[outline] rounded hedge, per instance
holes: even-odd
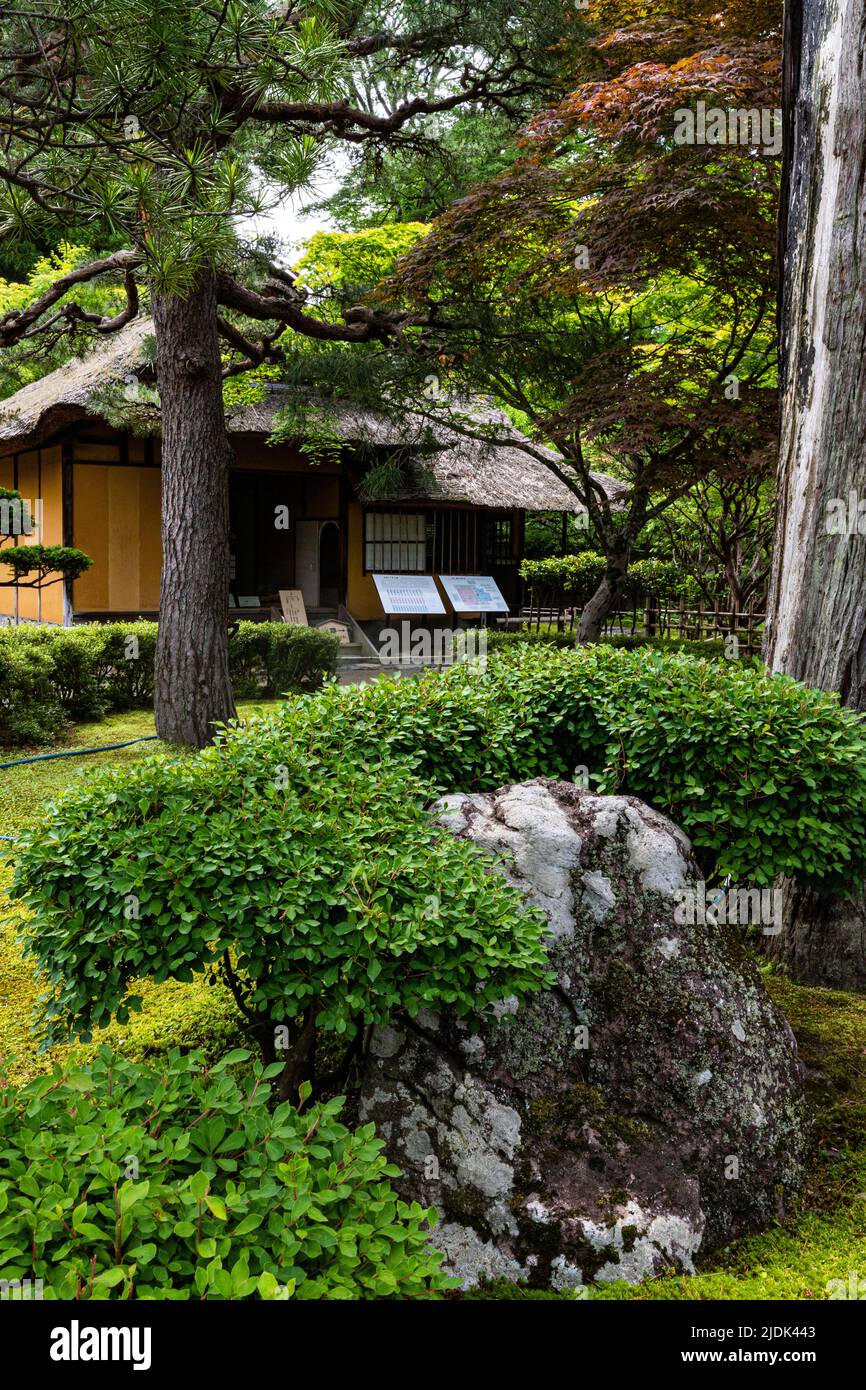
[[[135,977],[184,979],[218,961],[239,990],[252,1035],[261,1041],[276,1021],[315,1013],[315,1026],[351,1038],[362,1025],[446,1003],[465,1011],[538,986],[546,979],[540,917],[523,909],[520,898],[468,845],[441,831],[424,808],[438,792],[493,789],[539,776],[586,778],[601,792],[634,794],[671,816],[689,834],[706,875],[729,873],[736,883],[768,884],[779,874],[795,875],[823,889],[847,891],[863,877],[866,860],[866,734],[862,720],[830,696],[737,662],[706,662],[675,654],[597,646],[561,651],[521,645],[490,657],[484,672],[458,666],[444,674],[326,689],[257,714],[194,758],[161,758],[95,774],[58,801],[45,821],[26,832],[17,850],[12,894],[26,901],[32,913],[25,943],[51,987],[45,1010],[54,1035],[88,1031],[137,1006],[125,993]]]
[[[157,623],[142,621],[78,624],[70,628],[28,623],[0,628],[0,745],[44,744],[54,742],[69,720],[101,719],[107,712],[149,706],[153,703]],[[240,621],[230,629],[229,665],[235,699],[263,698],[315,689],[338,668],[339,641],[330,631],[271,622]]]
[[[155,757],[134,765],[97,771],[57,801],[48,819],[23,831],[16,847],[12,894],[26,899],[31,912],[23,943],[51,990],[43,1005],[48,1039],[61,1042],[71,1033],[85,1039],[116,1016],[122,1023],[141,1000],[126,993],[135,978],[190,980],[194,973],[216,966],[230,987],[264,1056],[272,1056],[275,1028],[315,1011],[315,1028],[352,1039],[363,1025],[384,1022],[399,1008],[413,1013],[447,1004],[464,1013],[539,984],[547,977],[541,917],[472,850],[439,826],[424,810],[431,793],[402,760],[368,770],[361,755],[324,759],[316,749],[284,737],[281,727],[257,723],[254,742],[209,748],[195,757]]]
[[[558,601],[582,606],[590,599],[607,574],[607,563],[604,556],[591,550],[576,554],[549,557],[537,560],[527,559],[521,562],[520,574],[541,603]],[[647,594],[663,600],[684,599],[688,602],[698,602],[701,592],[695,579],[674,562],[651,558],[633,561],[628,568],[622,591],[623,599],[636,600]]]
[[[328,763],[363,760],[369,765],[399,758],[437,792],[491,790],[540,775],[571,779],[576,768],[587,768],[592,787],[601,792],[634,794],[665,813],[686,831],[708,871],[732,875],[735,881],[769,884],[779,874],[790,874],[831,891],[847,890],[866,873],[866,726],[861,716],[841,706],[837,697],[740,661],[704,661],[683,653],[621,649],[602,644],[559,650],[537,644],[518,644],[490,654],[483,674],[463,666],[415,680],[380,680],[362,687],[327,687],[311,699],[285,703],[226,734],[214,756],[238,767],[259,756],[261,747],[304,745]]]

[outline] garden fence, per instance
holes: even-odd
[[[674,638],[693,641],[722,640],[735,633],[742,655],[758,655],[761,650],[766,614],[755,607],[754,601],[741,609],[712,604],[689,606],[686,599],[666,600],[644,595],[625,608],[617,609],[609,614],[603,628],[603,636],[624,635]],[[548,626],[558,631],[574,631],[579,623],[583,607],[564,603],[550,604],[549,595],[538,596],[530,590],[528,606],[522,607],[519,624],[537,632]]]

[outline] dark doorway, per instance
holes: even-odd
[[[304,480],[301,476],[283,473],[258,473],[237,471],[229,475],[231,550],[233,566],[232,591],[235,595],[256,595],[264,603],[277,603],[278,590],[295,586],[295,528],[304,511]]]

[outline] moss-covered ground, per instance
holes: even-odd
[[[634,1287],[619,1283],[593,1289],[590,1297],[607,1300],[794,1300],[827,1299],[829,1280],[847,1280],[851,1272],[866,1280],[866,997],[797,985],[767,970],[767,987],[793,1026],[808,1073],[808,1091],[816,1118],[808,1180],[796,1205],[778,1225],[760,1235],[742,1239],[708,1257],[694,1277],[666,1275]],[[142,984],[143,1010],[123,1026],[115,1025],[98,1036],[133,1058],[142,1057],[172,1046],[198,1046],[218,1056],[239,1038],[238,1018],[232,999],[220,985],[168,983],[158,986]],[[59,1052],[40,1053],[31,1031],[33,1012],[40,990],[29,963],[22,958],[16,935],[17,908],[0,895],[0,1055],[16,1080],[48,1069]],[[130,762],[153,753],[155,745],[145,743],[95,756],[44,761],[0,771],[0,834],[13,836],[19,827],[40,815],[52,797],[105,761]],[[154,732],[151,714],[137,711],[76,728],[70,748],[117,743]],[[528,1293],[516,1287],[495,1285],[473,1296],[485,1298],[564,1298],[572,1295]],[[0,853],[0,891],[10,872]],[[0,752],[0,762],[24,755]],[[0,850],[14,852],[14,845],[0,841]]]
[[[198,980],[188,985],[170,981],[158,986],[145,981],[138,988],[144,1007],[124,1025],[115,1024],[99,1033],[92,1044],[74,1049],[84,1059],[94,1046],[107,1043],[134,1059],[176,1046],[199,1047],[215,1057],[236,1043],[240,1035],[238,1012],[226,988]],[[0,841],[0,1055],[5,1073],[18,1082],[49,1068],[68,1048],[41,1052],[31,1026],[41,989],[30,962],[23,958],[16,933],[21,920],[19,906],[10,902],[4,892],[11,870],[6,854],[14,854],[14,842]],[[94,755],[45,760],[0,771],[0,835],[13,836],[21,826],[39,817],[53,797],[106,762],[131,763],[154,753],[161,745],[139,742],[130,747]],[[66,744],[58,745],[55,752],[120,743],[155,733],[152,712],[138,710],[111,716],[97,723],[77,725]],[[38,754],[39,750],[0,751],[0,763]]]

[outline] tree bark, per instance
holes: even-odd
[[[866,535],[828,531],[832,499],[866,496],[866,245],[862,239],[866,210],[866,8],[862,0],[789,0],[786,21],[785,99],[790,162],[786,179],[791,198],[781,213],[785,254],[782,317],[783,398],[777,521],[765,656],[771,670],[787,673],[812,686],[838,692],[843,702],[860,711],[866,710]],[[769,952],[786,963],[797,979],[859,988],[866,984],[863,895],[833,899],[788,886],[784,931],[770,942]]]
[[[608,517],[607,524],[596,524],[606,563],[606,573],[598,588],[583,609],[577,637],[577,643],[591,643],[599,640],[606,620],[624,590],[635,541],[645,524],[648,499],[646,486],[641,486],[634,494],[627,519],[621,530],[615,528]]]
[[[598,588],[582,610],[577,640],[580,643],[593,643],[599,640],[606,620],[624,589],[630,555],[630,546],[628,551],[607,557],[607,571]]]
[[[160,736],[172,743],[199,748],[211,741],[214,723],[235,717],[228,661],[229,536],[228,476],[231,453],[224,416],[214,276],[205,272],[188,296],[155,295],[154,306],[162,428],[162,527],[163,555],[155,684],[156,729]]]

